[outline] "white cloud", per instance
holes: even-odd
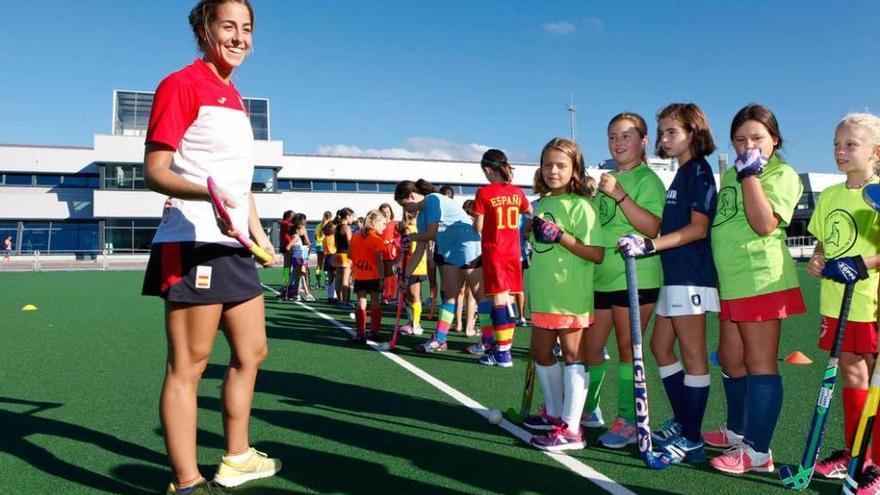
[[[587,30],[598,33],[602,33],[604,30],[604,24],[600,18],[596,17],[587,17],[584,22]]]
[[[376,149],[372,148],[363,149],[359,147],[341,144],[322,146],[317,149],[317,154],[322,155],[365,157],[424,159],[472,161],[479,161],[484,153],[490,146],[475,143],[465,144],[452,142],[444,139],[424,137],[414,137],[406,140],[403,147],[387,148]]]
[[[558,22],[553,22],[545,23],[541,26],[544,31],[550,33],[554,35],[561,36],[570,34],[575,32],[576,28],[574,24],[570,22],[566,21],[562,21]]]

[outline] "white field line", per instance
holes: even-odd
[[[376,342],[368,341],[370,347],[392,361],[449,396],[479,415],[488,420],[489,409],[442,381],[424,371],[392,352],[380,350]],[[587,479],[607,492],[616,495],[636,495],[635,493],[606,476],[580,461],[562,452],[552,452],[540,451],[552,459],[566,467],[577,475]],[[498,426],[507,431],[515,437],[528,444],[532,436],[529,432],[503,418]],[[295,303],[311,311],[352,336],[356,334],[354,330],[331,317],[303,303]]]

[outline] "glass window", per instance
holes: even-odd
[[[317,191],[334,191],[334,181],[321,181],[315,180],[317,181],[312,181],[312,190]]]
[[[119,227],[132,228],[132,220],[130,219],[109,218],[105,220],[105,227]]]
[[[56,186],[60,184],[62,179],[60,175],[36,175],[36,184],[43,186]]]
[[[254,135],[254,139],[259,140],[266,140],[270,139],[269,132],[268,109],[268,100],[264,99],[254,99],[246,98],[243,99]]]
[[[254,169],[254,174],[251,187],[251,190],[255,192],[275,192],[275,177],[276,171],[272,168],[262,168],[258,167]]]
[[[153,100],[153,94],[148,92],[116,91],[116,114],[114,117],[113,135],[137,136],[145,135]]]
[[[28,252],[36,250],[47,251],[49,246],[49,236],[50,222],[23,222],[23,228],[21,244],[21,251]]]
[[[378,192],[378,183],[374,182],[357,182],[357,190],[361,192]]]
[[[18,222],[0,222],[0,242],[11,236],[12,238],[12,247],[13,251],[17,251],[18,247],[17,236],[18,238]]]
[[[50,247],[51,252],[97,251],[99,243],[98,226],[97,222],[91,223],[83,223],[51,222]]]
[[[291,189],[299,191],[308,191],[312,189],[312,185],[311,181],[305,180],[291,180]]]
[[[292,187],[291,180],[285,179],[277,179],[276,182],[276,186],[277,190],[282,191],[287,191],[291,190]]]
[[[336,190],[343,192],[353,192],[357,190],[357,182],[336,181]]]
[[[105,188],[112,189],[145,189],[145,185],[143,181],[143,168],[141,164],[105,164]]]
[[[153,228],[153,229],[157,228],[159,224],[161,219],[157,218],[155,219],[135,219],[131,222],[135,228]]]
[[[149,251],[151,246],[152,240],[156,233],[156,229],[137,228],[133,230],[133,245],[132,249],[135,251]]]
[[[69,175],[62,176],[62,182],[59,187],[78,188],[88,188],[97,186],[98,178],[93,176]]]
[[[395,192],[397,183],[379,183],[379,191],[382,192],[391,192],[391,193]]]
[[[33,175],[29,174],[7,173],[5,176],[5,185],[32,185],[33,181]]]
[[[461,188],[461,194],[468,195],[474,195],[480,186],[472,185],[462,185]]]
[[[126,251],[130,251],[132,248],[132,229],[130,228],[125,229],[115,228],[105,228],[105,237],[106,249],[113,251],[119,250]]]

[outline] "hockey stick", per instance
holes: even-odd
[[[514,407],[510,407],[504,412],[504,416],[513,423],[518,424],[522,424],[525,418],[530,415],[533,397],[535,378],[535,361],[530,357],[527,364],[521,402],[519,411]]]
[[[213,178],[209,176],[207,179],[207,186],[212,203],[218,214],[227,224],[232,225],[231,217],[224,203],[218,193],[216,184]],[[235,237],[239,244],[250,251],[257,260],[263,264],[267,264],[271,262],[272,258],[267,252],[254,243],[243,234],[239,232]]]
[[[856,495],[869,445],[871,441],[873,426],[880,401],[880,368],[875,364],[870,383],[868,395],[863,407],[857,430],[850,449],[850,459],[841,493],[847,495]]]
[[[377,344],[377,349],[381,351],[389,351],[394,349],[397,343],[399,334],[402,309],[406,303],[406,275],[408,263],[409,253],[405,251],[402,254],[400,271],[398,275],[398,293],[396,313],[396,319],[392,337],[389,341]]]
[[[845,285],[835,336],[819,393],[810,428],[800,464],[796,467],[782,466],[778,474],[785,488],[799,490],[806,488],[810,483],[823,440],[825,428],[837,378],[839,356],[843,341],[855,283]]]
[[[642,459],[647,467],[653,470],[661,470],[670,466],[670,458],[666,455],[661,453],[653,452],[649,416],[648,397],[642,350],[642,341],[636,262],[634,257],[624,256],[626,275],[633,358],[634,395],[638,446]]]

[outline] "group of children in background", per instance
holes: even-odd
[[[613,329],[619,358],[615,419],[597,441],[609,448],[622,448],[637,442],[630,326],[624,256],[636,257],[639,308],[643,335],[652,316],[656,317],[650,343],[673,414],[653,435],[654,445],[674,462],[706,462],[705,444],[728,449],[709,462],[714,469],[731,474],[774,471],[770,445],[783,403],[783,385],[776,362],[783,319],[807,311],[784,233],[804,190],[799,177],[779,152],[784,142],[775,115],[763,105],[749,104],[733,117],[729,134],[738,159],[717,185],[706,157],[716,150],[708,121],[698,105],[670,104],[657,113],[656,155],[677,160],[678,170],[668,190],[647,164],[648,128],[643,117],[625,111],[608,123],[608,148],[617,167],[595,179],[586,174],[581,147],[571,139],[555,138],[544,146],[533,182],[538,199],[530,204],[521,188],[512,184],[513,170],[502,150],[485,152],[480,163],[489,185],[480,187],[465,209],[426,180],[399,182],[394,200],[403,208],[403,222],[394,222],[390,204],[369,212],[356,234],[352,230],[353,211],[344,207],[333,219],[328,211],[315,233],[320,245],[318,269],[327,275],[328,299],[349,303],[352,266],[356,304],[357,340],[366,340],[366,296],[371,295],[371,333],[376,337],[381,323],[381,302],[402,293],[410,320],[401,332],[421,335],[422,286],[436,266],[441,274],[441,303],[435,332],[416,349],[427,353],[445,351],[460,294],[475,298],[481,341],[466,348],[488,366],[512,368],[511,346],[517,321],[510,307],[511,296],[524,294],[523,269],[532,266],[528,283],[532,326],[531,353],[545,401],[539,414],[525,418],[524,425],[538,432],[531,444],[550,451],[585,448],[582,428],[606,425],[598,403],[607,370],[606,343]],[[834,134],[834,158],[847,180],[821,193],[808,229],[819,240],[806,272],[821,279],[821,348],[831,349],[845,282],[856,284],[840,361],[846,443],[853,440],[878,350],[877,324],[880,253],[880,218],[861,198],[864,186],[880,182],[880,117],[853,113],[839,123]],[[717,431],[701,432],[710,386],[706,330],[708,313],[719,313],[718,354],[727,406],[726,422]],[[294,215],[286,244],[292,273],[300,273],[308,248],[304,218]],[[880,426],[859,493],[880,493]],[[817,464],[816,474],[828,478],[844,478],[849,451],[838,450]],[[301,277],[290,275],[294,296]]]

